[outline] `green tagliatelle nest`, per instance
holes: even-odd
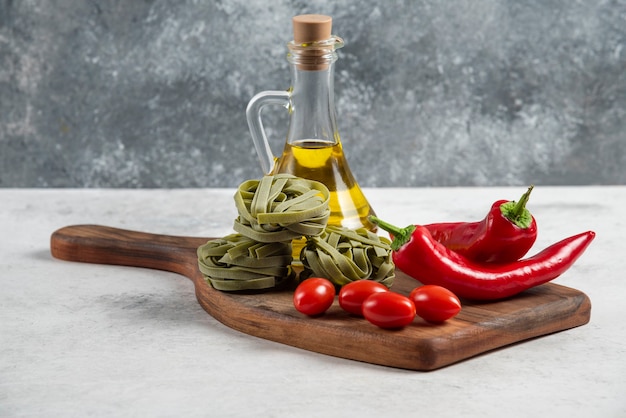
[[[353,281],[366,279],[379,282],[390,288],[393,283],[395,273],[390,242],[387,238],[381,237],[364,228],[353,230],[329,225],[321,236],[307,238],[307,243],[300,256],[304,269],[300,275],[301,280],[311,276],[327,278],[335,284],[341,286]]]
[[[285,242],[304,236],[317,236],[323,232],[330,214],[329,205],[330,194],[328,188],[322,183],[297,177],[287,174],[279,174],[272,176],[265,176],[260,180],[249,180],[242,183],[235,195],[235,202],[239,214],[234,223],[234,230],[240,234],[260,242]]]
[[[295,275],[290,266],[292,259],[292,247],[290,243],[261,243],[238,234],[232,234],[222,238],[209,241],[197,249],[199,268],[205,278],[216,289],[224,291],[257,290],[276,287],[291,280]]]

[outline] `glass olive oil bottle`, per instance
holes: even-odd
[[[294,39],[288,43],[288,58],[291,74],[291,87],[285,91],[266,91],[258,94],[251,99],[246,112],[251,135],[264,172],[268,174],[287,173],[324,183],[330,192],[330,215],[329,224],[355,229],[363,227],[375,231],[377,226],[369,222],[368,217],[375,214],[352,173],[344,153],[337,127],[334,97],[334,65],[337,60],[336,49],[343,47],[343,40],[331,34],[332,17],[320,15],[301,15],[293,18]],[[266,104],[280,104],[289,110],[289,127],[285,145],[281,157],[275,157],[270,148],[261,119],[261,111]],[[294,242],[294,259],[298,258],[303,242]]]

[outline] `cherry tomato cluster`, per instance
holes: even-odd
[[[435,285],[426,285],[418,287],[412,290],[408,297],[390,290],[382,284],[369,280],[358,280],[343,286],[339,292],[339,304],[346,312],[363,317],[373,324],[382,328],[401,328],[410,324],[414,319],[416,315],[429,322],[436,323],[441,323],[457,315],[461,309],[461,304],[459,298],[446,288]],[[318,316],[327,311],[333,303],[335,298],[335,287],[330,281],[324,278],[309,278],[300,283],[294,292],[293,301],[295,308],[301,313],[311,316]]]

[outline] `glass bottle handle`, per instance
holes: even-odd
[[[280,105],[288,108],[290,101],[290,93],[287,91],[266,91],[256,94],[250,101],[246,110],[246,115],[249,128],[262,168],[265,174],[269,174],[273,169],[275,162],[275,157],[272,151],[263,126],[261,115],[263,109],[267,104]]]

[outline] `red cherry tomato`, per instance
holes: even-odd
[[[417,315],[427,321],[436,323],[443,322],[457,315],[461,309],[461,303],[459,299],[454,293],[443,287],[435,285],[425,285],[412,290],[409,296],[415,306]]]
[[[407,297],[395,292],[380,292],[371,294],[363,303],[362,311],[365,318],[373,324],[382,328],[401,328],[409,324],[414,320],[416,312],[413,302]]]
[[[335,294],[335,287],[330,281],[324,278],[308,278],[299,284],[296,289],[293,296],[293,302],[296,309],[303,314],[311,316],[320,315],[330,308],[334,300]]]
[[[370,280],[357,280],[344,285],[339,292],[339,304],[344,310],[354,315],[363,316],[362,311],[362,306],[365,299],[374,293],[387,292],[388,288],[381,283]]]

